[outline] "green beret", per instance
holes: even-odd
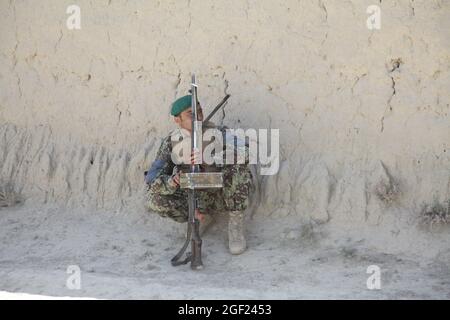
[[[172,116],[177,116],[182,112],[188,108],[191,107],[191,95],[187,95],[178,99],[172,104],[171,113]]]

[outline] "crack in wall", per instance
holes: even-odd
[[[188,0],[187,2],[188,12],[189,18],[188,27],[186,28],[185,35],[188,35],[191,27],[192,22],[191,5],[191,0]]]
[[[351,88],[351,92],[353,96],[354,94],[354,88],[360,80],[366,76],[367,76],[367,73],[363,73],[365,74],[361,74],[361,75],[356,77],[356,79]]]
[[[23,96],[23,94],[21,84],[21,80],[18,74],[16,72],[17,80],[17,84],[19,92],[19,97],[22,98]]]
[[[398,59],[392,59],[391,62],[391,66],[390,70],[388,67],[388,74],[391,80],[391,86],[392,92],[387,101],[387,106],[380,120],[381,126],[381,130],[379,131],[383,132],[384,130],[384,121],[387,116],[387,114],[392,112],[393,110],[392,103],[391,105],[392,100],[396,94],[397,93],[396,88],[396,83],[394,78],[395,77],[391,74],[396,71],[399,71],[400,67],[403,63],[402,59],[400,58],[396,58]]]
[[[411,10],[413,18],[415,15],[415,13],[414,0],[411,0],[410,5]]]
[[[319,7],[324,11],[325,17],[325,21],[328,22],[328,12],[326,7],[323,1],[324,0],[319,0]]]
[[[14,28],[15,34],[16,44],[13,50],[13,66],[15,69],[15,67],[17,63],[17,50],[19,43],[18,31],[17,26],[17,17],[15,3],[13,0],[10,1],[10,6],[12,6],[13,12],[14,24]]]
[[[224,94],[227,95],[228,93],[229,82],[226,78],[225,80],[225,75],[226,73],[224,72],[222,77],[224,80]],[[226,115],[225,111],[225,107],[224,105],[221,109],[222,113],[222,116],[220,122],[220,126],[223,126],[223,123],[225,119]]]
[[[19,98],[23,98],[23,93],[21,85],[21,79],[17,71],[16,70],[17,62],[18,64],[17,52],[19,44],[19,38],[17,24],[17,16],[15,3],[16,2],[11,0],[10,2],[10,6],[12,6],[13,12],[14,23],[14,27],[15,37],[16,43],[13,49],[12,55],[13,63],[13,70],[17,78],[17,83],[19,94]]]
[[[54,48],[54,53],[56,54],[58,47],[63,37],[63,33],[61,29],[59,30],[60,34],[59,37],[56,42]]]
[[[118,104],[116,104],[116,109],[118,112],[118,117],[117,124],[115,125],[119,125],[121,119],[122,111],[120,111],[117,107]]]
[[[247,21],[249,18],[249,16],[248,12],[250,8],[250,5],[248,0],[246,0],[246,6],[245,10],[246,16]]]

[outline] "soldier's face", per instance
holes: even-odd
[[[174,120],[177,124],[178,126],[187,130],[191,132],[192,128],[192,110],[189,108],[179,114],[179,116],[175,117]],[[202,109],[200,105],[198,105],[198,119],[199,121],[203,121],[203,114]]]

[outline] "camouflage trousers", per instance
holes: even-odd
[[[225,211],[242,211],[246,209],[248,205],[250,192],[252,185],[252,175],[247,165],[231,165],[229,166],[224,166],[222,171],[224,184],[223,188],[217,189],[206,189],[196,191],[198,201],[197,204],[200,211],[205,214],[213,214]],[[186,222],[188,218],[188,190],[178,188],[174,194],[168,195],[164,195],[153,193],[147,190],[147,195],[146,206],[149,211],[153,211],[163,217],[167,217],[178,222]]]

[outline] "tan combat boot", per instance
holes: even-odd
[[[229,249],[231,254],[236,255],[243,253],[246,249],[246,241],[244,233],[244,211],[230,211],[229,214],[228,232],[229,242]]]

